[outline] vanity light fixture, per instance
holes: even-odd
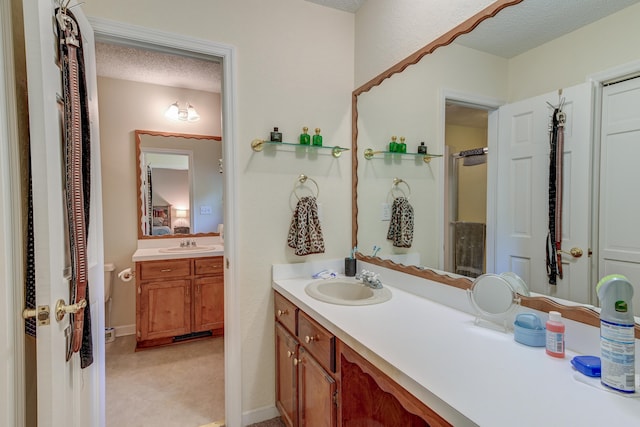
[[[180,108],[177,100],[175,103],[171,104],[165,113],[165,116],[171,119],[184,121],[193,122],[200,120],[200,116],[195,109],[190,103],[187,103],[186,108]]]

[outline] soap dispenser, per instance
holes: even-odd
[[[601,383],[614,390],[625,393],[635,393],[635,338],[634,331],[635,321],[632,307],[633,287],[625,276],[614,274],[602,278],[596,286],[596,292],[600,301],[601,309],[600,318],[601,328],[600,332],[601,360]]]

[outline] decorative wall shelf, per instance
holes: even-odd
[[[398,156],[402,156],[423,157],[424,163],[429,163],[431,160],[431,158],[443,157],[443,155],[432,154],[418,153],[408,153],[410,152],[405,153],[393,152],[381,150],[382,151],[375,151],[370,148],[364,150],[364,155],[365,159],[369,160],[375,157],[375,155],[380,154]]]
[[[337,146],[332,147],[328,146],[302,145],[303,144],[280,142],[275,142],[258,139],[254,139],[251,143],[251,147],[255,152],[259,152],[264,149],[265,145],[282,146],[290,146],[308,148],[316,150],[320,150],[325,149],[331,150],[331,154],[336,158],[340,157],[343,151],[347,151],[350,149]]]

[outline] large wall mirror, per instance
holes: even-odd
[[[223,220],[223,182],[221,161],[222,155],[221,138],[216,136],[171,133],[143,130],[135,130],[137,152],[138,226],[138,235],[140,239],[216,235]]]
[[[586,85],[597,98],[603,82],[589,78],[611,70],[638,67],[634,72],[640,75],[640,58],[637,54],[638,31],[628,32],[640,18],[640,5],[637,0],[621,1],[589,0],[589,4],[548,0],[500,0],[353,92],[353,244],[359,248],[358,259],[462,288],[469,288],[475,276],[487,272],[517,271],[501,252],[499,231],[504,212],[499,212],[496,191],[510,188],[508,171],[501,169],[497,156],[500,108],[550,93],[555,95],[547,100],[556,105],[559,101],[558,89]],[[572,297],[533,279],[526,265],[518,274],[535,283],[527,283],[537,296],[524,299],[524,305],[544,310],[560,309],[566,317],[594,325],[598,324],[597,313],[584,305],[598,305],[593,288],[599,277],[609,272],[601,263],[599,272],[591,275],[586,296]],[[407,197],[414,211],[413,241],[410,246],[396,245],[393,239],[388,239],[389,209],[398,197]],[[457,218],[460,223],[480,224],[466,238],[480,238],[485,246],[480,258],[467,269],[456,268],[455,233],[452,224]],[[597,244],[599,211],[595,206],[591,215],[592,227],[585,231],[582,262],[598,265],[598,260],[589,258],[591,246]],[[392,138],[404,137],[407,154],[386,154]],[[592,158],[600,156],[600,146],[585,140],[588,168]],[[546,199],[533,215],[547,216]],[[417,154],[423,142],[432,158]],[[481,150],[475,159],[464,159],[471,150]],[[564,258],[569,266],[579,261],[566,253]],[[640,313],[640,294],[634,303],[636,314]],[[541,125],[548,136],[547,116]],[[619,273],[632,274],[631,269]],[[548,144],[546,158],[548,174]]]

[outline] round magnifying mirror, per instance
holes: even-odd
[[[484,274],[475,279],[469,291],[469,298],[471,304],[480,317],[494,321],[500,321],[505,324],[507,316],[514,310],[518,302],[518,298],[517,294],[509,280],[502,276],[494,274]]]

